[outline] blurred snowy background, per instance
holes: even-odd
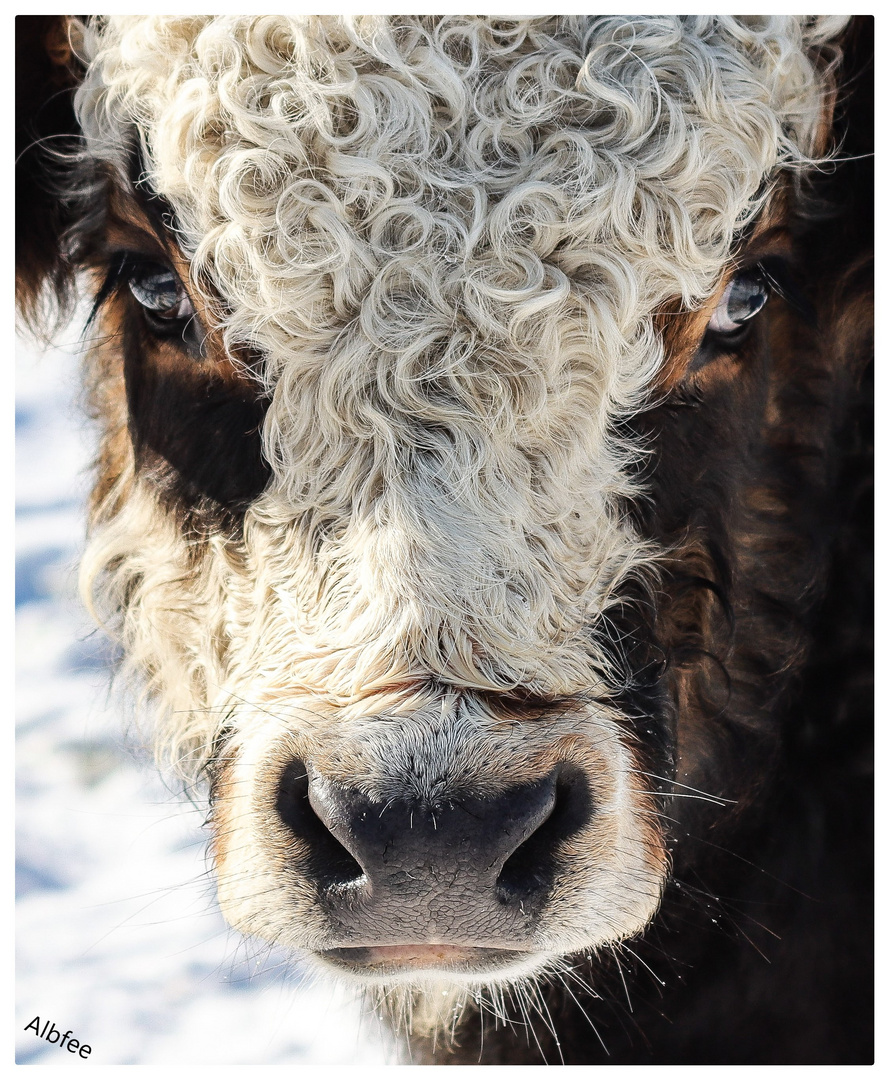
[[[79,400],[77,332],[68,331],[65,345],[44,355],[17,346],[17,526],[16,543],[17,721],[17,1063],[82,1064],[82,1059],[40,1039],[24,1028],[36,1015],[92,1047],[91,1064],[394,1064],[373,1017],[362,1017],[350,993],[308,979],[292,960],[228,931],[215,903],[212,878],[206,866],[202,811],[165,787],[139,743],[120,700],[109,688],[110,644],[92,625],[77,596],[76,567],[82,542],[92,433]]]

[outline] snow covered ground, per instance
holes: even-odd
[[[70,346],[41,356],[21,347],[17,352],[17,576],[17,1062],[40,1064],[83,1064],[82,1059],[24,1029],[36,1016],[91,1047],[90,1064],[392,1064],[395,1060],[373,1018],[363,1017],[345,992],[310,981],[291,960],[228,931],[218,910],[206,861],[201,809],[170,792],[153,771],[122,705],[109,690],[110,644],[94,629],[76,594],[76,566],[82,538],[90,433],[77,405],[77,334],[69,332]]]

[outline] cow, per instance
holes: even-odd
[[[92,295],[86,378],[100,436],[82,581],[95,613],[123,644],[123,670],[151,709],[159,759],[206,788],[220,908],[231,925],[365,991],[422,1063],[865,1063],[871,1059],[870,490],[872,311],[871,20],[828,16],[33,16],[18,20],[17,298],[24,321],[48,334],[66,320],[78,295]]]

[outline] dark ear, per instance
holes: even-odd
[[[825,93],[821,119],[813,150],[814,156],[830,158],[830,167],[812,174],[812,186],[821,197],[828,199],[844,222],[841,233],[845,250],[863,250],[872,245],[873,221],[874,81],[874,20],[872,16],[852,16],[838,37],[815,43],[809,55],[825,77]]]
[[[842,57],[837,79],[838,87],[834,133],[839,159],[837,177],[841,184],[846,208],[846,225],[851,245],[860,252],[872,249],[874,225],[874,16],[854,16],[840,42]]]
[[[806,179],[803,220],[807,221],[804,262],[817,293],[815,297],[823,329],[835,335],[834,355],[849,372],[865,372],[873,356],[874,132],[874,21],[872,16],[853,16],[836,39],[821,46],[820,57],[827,71],[830,94],[825,115],[821,152],[830,160],[823,167],[811,170]]]
[[[16,16],[16,303],[25,321],[34,324],[41,318],[41,297],[52,292],[63,302],[70,290],[71,272],[61,249],[61,238],[69,223],[69,212],[58,194],[65,156],[77,148],[78,129],[74,114],[73,95],[83,70],[71,46],[68,16]]]

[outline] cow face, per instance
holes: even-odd
[[[102,609],[118,618],[128,657],[160,708],[160,744],[184,767],[209,773],[220,902],[232,925],[371,983],[475,985],[521,978],[638,934],[655,915],[669,870],[671,841],[694,816],[681,804],[699,797],[710,814],[742,802],[776,742],[770,713],[805,645],[761,622],[780,645],[767,689],[742,687],[737,717],[720,696],[720,671],[734,677],[727,608],[756,621],[748,603],[778,564],[758,546],[754,514],[787,509],[762,476],[763,444],[788,418],[779,388],[792,360],[769,343],[793,338],[806,308],[792,282],[794,171],[826,145],[831,21],[581,17],[504,20],[472,18],[116,17],[71,28],[80,72],[69,257],[93,273],[103,340],[91,359],[94,404],[105,426],[85,576]]]

